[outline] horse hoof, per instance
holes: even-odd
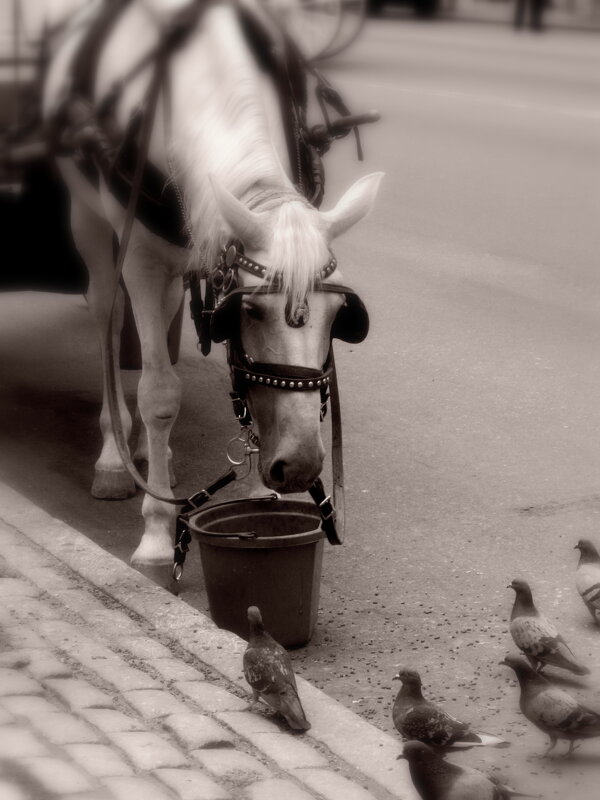
[[[136,492],[135,482],[126,470],[112,470],[96,469],[93,483],[91,491],[92,496],[97,499],[122,500],[134,496]]]
[[[144,567],[159,567],[173,563],[173,545],[169,536],[165,536],[164,541],[162,538],[159,542],[143,537],[139,545],[132,555],[130,560],[132,565],[137,568]]]

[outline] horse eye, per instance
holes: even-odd
[[[244,311],[249,318],[255,320],[260,321],[264,319],[264,311],[260,308],[256,306],[252,305],[244,305],[243,308]]]

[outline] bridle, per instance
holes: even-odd
[[[280,274],[276,273],[269,282],[242,286],[239,275],[241,270],[262,281],[266,280],[271,270],[246,256],[240,242],[232,241],[222,250],[219,262],[210,279],[213,307],[204,309],[204,321],[199,330],[200,339],[208,333],[213,342],[228,341],[228,361],[230,368],[233,393],[244,405],[242,419],[250,420],[250,412],[246,403],[247,392],[254,384],[285,391],[306,392],[319,391],[321,395],[321,415],[324,416],[331,383],[336,376],[331,346],[321,370],[295,365],[255,361],[244,352],[239,331],[240,304],[245,295],[280,294],[284,291]],[[337,268],[337,259],[331,254],[329,261],[314,273],[312,291],[342,295],[345,301],[332,324],[331,336],[354,342],[362,341],[368,333],[368,315],[363,303],[351,288],[342,284],[325,282]],[[289,326],[298,327],[297,323],[286,318]],[[235,411],[238,418],[240,409],[239,403]]]
[[[242,286],[239,274],[241,270],[264,282],[274,272],[245,255],[241,242],[232,240],[222,249],[218,264],[207,281],[205,300],[201,299],[198,279],[190,283],[191,295],[190,305],[201,351],[208,355],[211,343],[227,341],[228,361],[232,386],[231,396],[234,413],[240,425],[249,452],[259,445],[259,439],[251,430],[252,418],[248,403],[248,392],[255,385],[286,392],[320,392],[321,402],[320,417],[323,422],[329,404],[331,408],[331,451],[333,498],[326,494],[321,478],[317,478],[308,490],[320,510],[323,528],[331,544],[341,544],[343,539],[344,516],[343,444],[340,402],[333,348],[331,344],[324,364],[320,369],[288,364],[255,362],[245,353],[240,334],[241,301],[245,295],[284,293],[281,276],[276,272],[269,282]],[[337,259],[331,254],[329,261],[314,273],[312,291],[333,293],[344,297],[344,303],[337,313],[330,330],[330,340],[337,338],[354,343],[360,342],[368,335],[369,321],[367,310],[358,295],[348,286],[327,281],[337,268]],[[185,514],[179,517],[178,545],[191,535],[185,527]]]

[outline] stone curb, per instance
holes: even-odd
[[[158,634],[176,642],[185,651],[247,693],[248,689],[241,667],[246,642],[234,634],[217,628],[210,619],[107,552],[67,524],[52,517],[7,485],[0,483],[0,519],[64,564],[88,583],[132,612],[156,630]],[[298,681],[303,703],[312,726],[307,735],[317,745],[324,746],[348,766],[340,770],[356,782],[357,771],[366,779],[362,783],[378,793],[402,800],[416,800],[416,796],[405,762],[396,760],[400,750],[399,740],[379,730],[300,677]]]

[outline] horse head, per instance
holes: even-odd
[[[252,209],[235,197],[215,179],[211,181],[221,215],[231,235],[243,245],[244,257],[267,268],[261,280],[244,270],[238,272],[238,285],[246,290],[237,296],[236,319],[229,318],[227,339],[235,336],[243,360],[251,368],[260,365],[267,374],[271,371],[285,378],[287,368],[291,374],[307,374],[301,385],[276,379],[262,383],[250,381],[245,395],[252,417],[257,425],[261,443],[259,465],[261,476],[266,486],[283,493],[306,491],[322,470],[325,454],[320,428],[322,392],[318,390],[316,376],[323,373],[328,361],[332,335],[341,335],[351,341],[359,341],[365,334],[355,336],[345,324],[346,334],[340,334],[336,324],[346,300],[343,293],[318,290],[319,282],[331,284],[336,263],[331,254],[331,241],[368,214],[374,203],[382,173],[362,177],[342,197],[332,210],[321,212],[304,201],[301,196],[288,193],[281,202],[271,194],[271,202]],[[279,291],[268,292],[252,290],[272,286],[275,281]],[[314,373],[314,382],[308,379]]]

